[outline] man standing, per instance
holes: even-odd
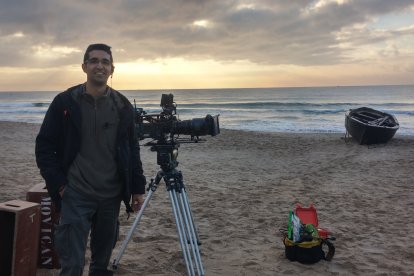
[[[60,275],[81,275],[84,267],[87,241],[90,232],[91,261],[88,275],[113,275],[107,268],[117,236],[117,224],[121,199],[125,204],[127,212],[138,211],[143,204],[146,180],[143,173],[139,149],[134,135],[133,108],[128,99],[107,85],[107,81],[114,71],[112,52],[110,47],[104,44],[92,44],[86,50],[82,67],[87,77],[86,83],[75,86],[56,96],[48,109],[36,141],[36,160],[42,176],[45,180],[49,194],[60,212],[60,222],[55,231],[55,247],[59,255],[61,266]],[[132,194],[132,207],[130,202]]]

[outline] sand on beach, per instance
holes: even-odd
[[[207,142],[195,144],[182,144],[179,150],[179,168],[183,173],[192,210],[202,244],[201,255],[206,275],[351,275],[411,275],[414,258],[414,221],[412,211],[414,207],[414,137],[397,135],[386,145],[362,146],[351,140],[345,140],[342,134],[312,134],[266,133],[223,130],[218,137],[206,137]],[[117,275],[186,275],[186,271],[165,184],[160,186],[153,196],[121,260]],[[35,185],[43,181],[35,164],[34,149],[35,139],[40,125],[23,123],[0,122],[1,135],[0,157],[0,202],[16,199],[25,199],[27,191]],[[294,209],[297,203],[306,207],[313,203],[318,211],[319,226],[329,229],[335,239],[336,254],[331,262],[321,261],[312,265],[305,265],[287,260],[284,255],[284,247],[279,229],[286,228],[289,211]],[[149,147],[141,147],[141,155],[148,180],[155,175],[159,168],[156,162],[156,153],[149,151]],[[128,220],[123,210],[120,217],[121,227],[120,239],[114,251],[114,258],[133,221],[133,216]],[[41,269],[37,275],[57,275],[57,271]]]

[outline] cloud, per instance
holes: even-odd
[[[81,63],[83,50],[91,43],[100,42],[108,43],[114,48],[115,62],[128,62],[141,59],[150,60],[166,58],[179,58],[195,60],[214,60],[220,62],[246,61],[258,64],[275,65],[291,64],[308,66],[337,64],[353,62],[359,47],[384,45],[383,51],[378,50],[379,55],[391,56],[389,46],[393,44],[399,55],[404,55],[406,48],[399,45],[399,39],[410,37],[412,44],[413,27],[408,26],[403,30],[378,30],[370,28],[369,24],[377,17],[388,14],[409,12],[413,13],[413,0],[379,0],[375,1],[323,0],[314,1],[306,0],[278,1],[270,0],[266,1],[180,0],[154,1],[150,0],[88,1],[23,0],[19,1],[0,0],[0,66],[17,67],[29,64],[38,67],[46,67]]]

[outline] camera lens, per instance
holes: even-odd
[[[181,134],[195,136],[200,136],[209,135],[214,136],[219,134],[219,124],[218,115],[212,116],[208,115],[204,118],[194,118],[190,120],[176,121],[173,128],[175,134]]]

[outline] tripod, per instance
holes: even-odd
[[[127,245],[131,238],[140,221],[144,211],[153,194],[157,189],[161,179],[164,179],[171,203],[181,247],[188,275],[196,275],[204,275],[204,271],[199,248],[200,243],[194,222],[181,172],[176,170],[178,164],[177,157],[179,144],[172,140],[169,144],[160,143],[151,145],[151,151],[157,151],[157,162],[161,168],[149,185],[148,190],[148,194],[140,210],[123,243],[117,256],[113,262],[112,269],[117,270],[119,262],[125,250]]]

